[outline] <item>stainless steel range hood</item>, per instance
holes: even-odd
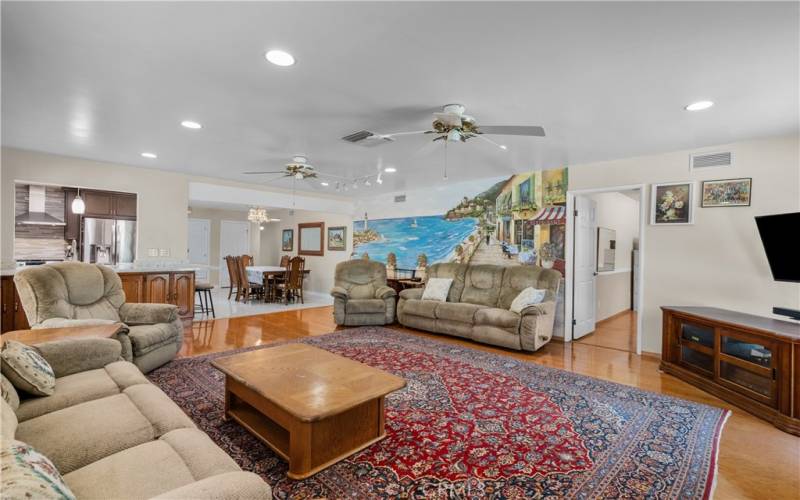
[[[63,226],[67,225],[64,221],[50,215],[45,212],[46,187],[41,185],[29,185],[28,212],[20,215],[15,218],[16,225],[38,225]]]

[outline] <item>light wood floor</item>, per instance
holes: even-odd
[[[636,313],[633,311],[623,311],[623,312],[596,323],[595,331],[575,341],[582,344],[621,350],[628,352],[636,352]]]
[[[719,458],[719,473],[715,499],[800,499],[800,439],[780,431],[763,421],[675,378],[658,372],[659,359],[651,355],[639,356],[628,352],[575,342],[571,344],[551,342],[535,353],[523,353],[484,345],[442,335],[429,334],[394,326],[398,330],[443,342],[451,343],[509,356],[530,362],[558,368],[703,403],[731,409],[733,413],[723,430]],[[335,330],[331,306],[253,316],[196,322],[188,332],[180,356],[191,356],[329,333]]]

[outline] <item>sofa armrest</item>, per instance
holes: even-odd
[[[407,300],[416,299],[421,299],[425,288],[411,288],[400,291],[400,298]]]
[[[342,287],[338,286],[334,286],[331,291],[330,294],[335,298],[340,298],[346,300],[348,299],[349,295],[347,291],[347,290]]]
[[[152,500],[185,499],[243,500],[270,500],[272,496],[272,491],[270,486],[256,474],[249,472],[229,472],[222,474],[214,475],[169,491],[152,498]]]
[[[555,302],[551,301],[533,304],[524,308],[521,312],[521,316],[537,315],[536,316],[549,314],[554,311]]]
[[[522,349],[528,351],[534,351],[538,349],[548,342],[552,338],[555,315],[555,301],[548,301],[539,304],[535,304],[523,309],[520,324],[520,340]]]
[[[170,323],[178,319],[178,310],[177,306],[170,304],[138,303],[124,303],[119,310],[121,321],[130,325],[142,325],[164,323]]]
[[[396,291],[388,286],[385,285],[378,288],[375,293],[375,298],[381,299],[385,299],[396,296]]]
[[[49,318],[31,327],[31,329],[65,328],[91,326],[113,324],[118,323],[120,321],[94,318],[86,319]]]
[[[119,341],[109,338],[73,338],[42,343],[35,346],[38,351],[51,366],[57,378],[80,372],[101,368],[106,365],[120,360],[122,347]]]

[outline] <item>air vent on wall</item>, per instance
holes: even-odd
[[[345,141],[362,146],[367,147],[375,146],[381,144],[394,141],[392,138],[378,135],[366,130],[362,130],[343,137],[341,138]]]
[[[715,153],[707,153],[691,155],[690,158],[690,169],[696,169],[714,167],[723,167],[732,165],[732,152],[717,152]]]
[[[395,203],[401,203],[406,201],[406,195],[404,194],[402,195],[396,195],[394,198]]]

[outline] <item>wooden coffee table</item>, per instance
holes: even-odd
[[[111,338],[126,326],[121,323],[111,323],[98,325],[71,327],[38,329],[26,330],[18,330],[5,333],[0,336],[3,342],[10,340],[17,341],[29,345],[34,345],[46,342],[77,338],[87,338],[91,337],[100,338]]]
[[[290,463],[288,476],[293,479],[303,479],[384,438],[384,396],[406,386],[404,379],[315,347],[303,344],[288,344],[282,346],[251,351],[215,360],[211,364],[225,374],[225,414],[238,422]]]

